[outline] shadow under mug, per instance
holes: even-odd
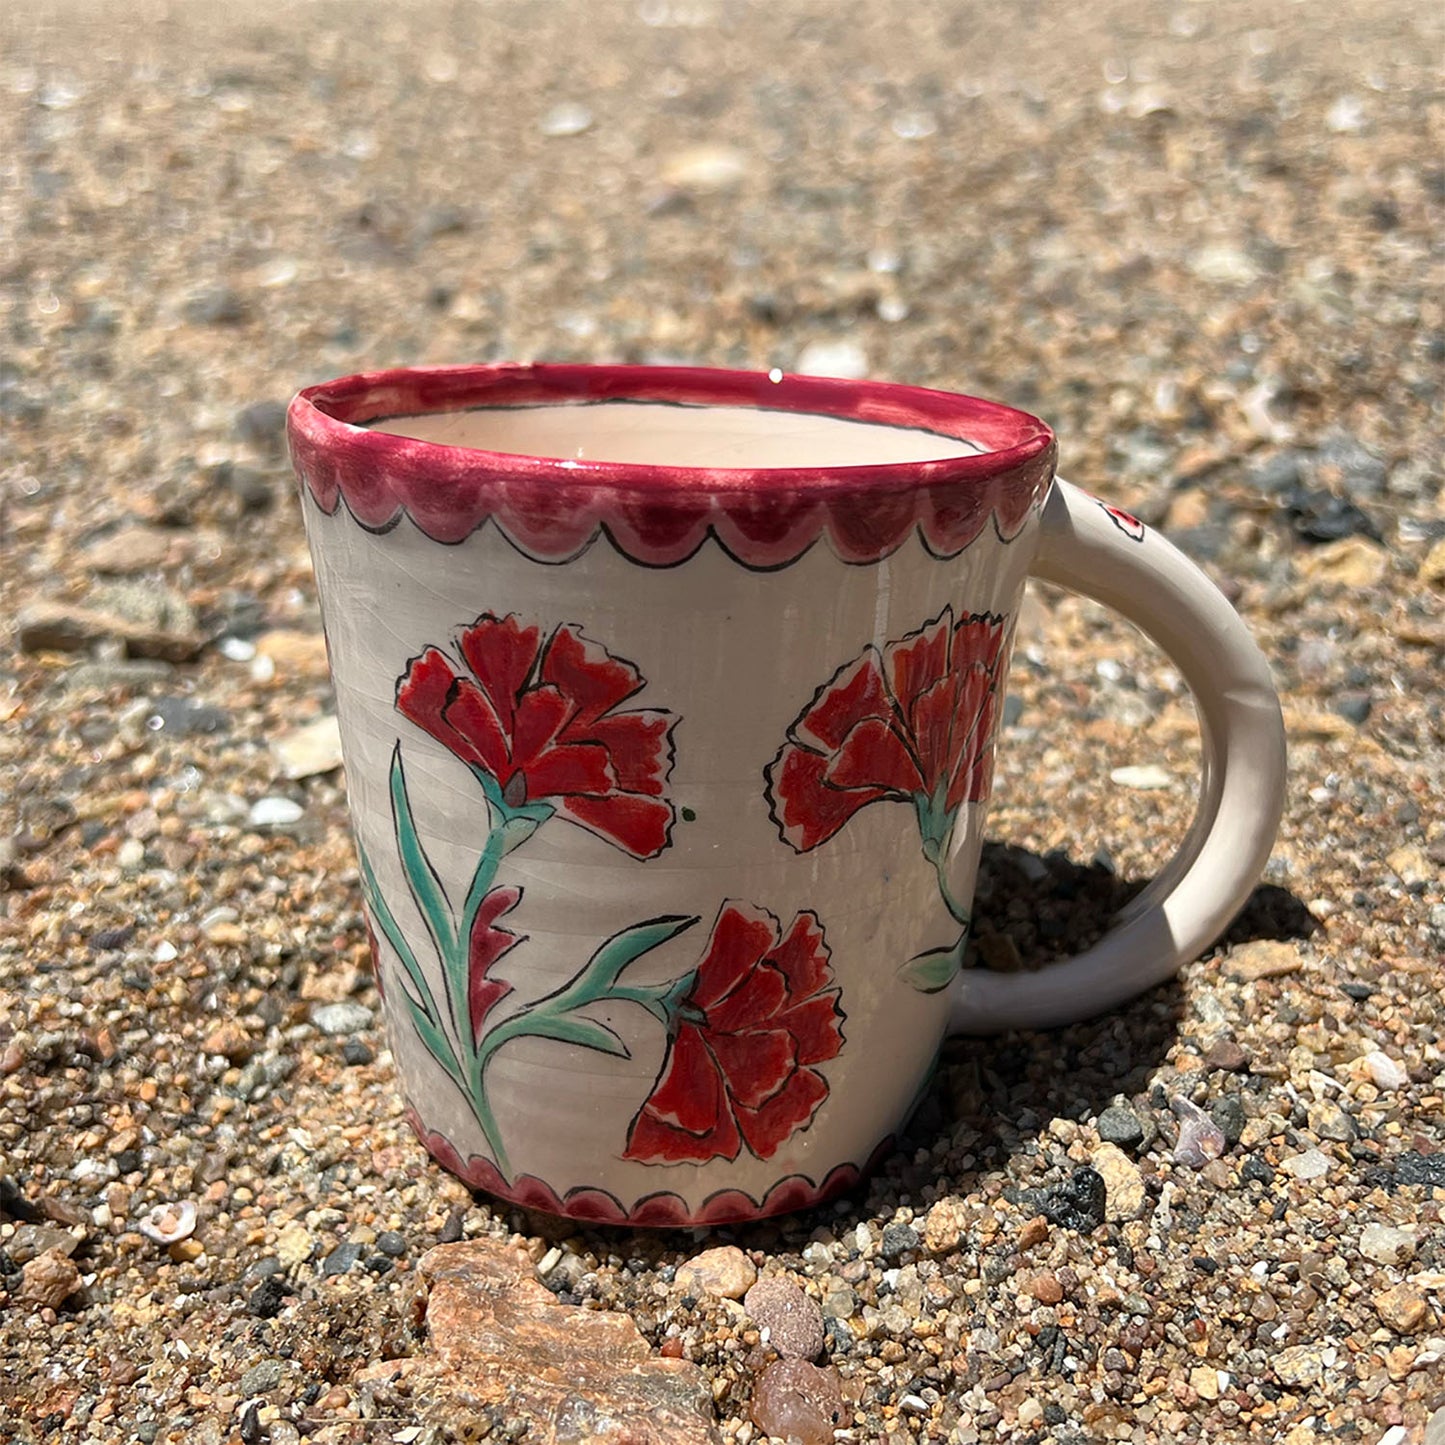
[[[915,387],[683,368],[495,365],[369,373],[307,388],[290,404],[289,433],[324,617],[378,984],[411,1123],[434,1156],[473,1186],[526,1206],[608,1224],[693,1225],[739,1221],[811,1205],[854,1185],[906,1122],[948,1033],[1052,1026],[1106,1009],[1166,977],[1209,945],[1247,897],[1268,856],[1282,809],[1285,743],[1266,663],[1232,610],[1194,565],[1129,515],[1055,478],[1055,440],[1044,422],[999,404]],[[963,966],[1015,620],[1031,575],[1097,598],[1139,626],[1165,650],[1195,696],[1203,737],[1204,771],[1194,824],[1170,863],[1094,948],[1036,973],[1003,975]]]

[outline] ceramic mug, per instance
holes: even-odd
[[[1055,440],[1044,422],[1002,405],[934,390],[791,375],[626,366],[498,365],[369,373],[307,388],[292,401],[288,423],[331,659],[366,910],[395,1062],[415,1128],[431,1154],[473,1186],[529,1207],[600,1222],[689,1226],[751,1219],[816,1203],[853,1185],[908,1119],[947,1033],[1052,1025],[1100,1011],[1163,979],[1210,944],[1248,895],[1269,853],[1283,804],[1284,752],[1280,711],[1265,664],[1234,612],[1192,563],[1137,520],[1054,477]],[[1014,624],[1029,576],[1060,583],[1115,608],[1160,643],[1195,694],[1206,755],[1197,816],[1177,855],[1093,949],[1034,973],[1002,975],[963,966]]]

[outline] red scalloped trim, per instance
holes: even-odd
[[[527,1174],[508,1183],[490,1160],[473,1154],[464,1161],[455,1146],[443,1134],[426,1129],[414,1107],[408,1106],[404,1117],[424,1147],[440,1163],[470,1187],[527,1209],[599,1225],[659,1228],[709,1227],[753,1221],[820,1205],[852,1189],[894,1150],[892,1135],[881,1142],[861,1169],[852,1163],[835,1166],[819,1184],[802,1175],[787,1176],[772,1186],[760,1201],[740,1189],[723,1190],[710,1195],[695,1210],[678,1194],[662,1190],[637,1199],[629,1208],[607,1190],[578,1185],[560,1196],[547,1183]]]
[[[711,536],[743,566],[768,570],[796,560],[823,535],[844,562],[867,563],[886,557],[916,532],[936,556],[955,556],[991,523],[1004,541],[1014,537],[1043,500],[1052,479],[1056,446],[1045,423],[1001,404],[915,387],[791,375],[775,383],[762,373],[693,368],[501,364],[482,366],[404,369],[360,374],[301,390],[288,408],[288,434],[296,473],[324,512],[333,513],[342,501],[363,527],[385,530],[405,515],[436,542],[458,543],[490,519],[519,550],[541,562],[566,562],[604,534],[631,561],[669,567],[689,558]],[[976,442],[990,451],[939,461],[825,469],[700,469],[532,458],[442,445],[365,429],[363,424],[386,417],[475,407],[611,399],[762,407],[930,430]]]

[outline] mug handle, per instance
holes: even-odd
[[[956,981],[950,1026],[955,1033],[981,1034],[1022,1027],[1049,1028],[1101,1013],[1169,977],[1208,948],[1247,900],[1269,856],[1283,810],[1286,774],[1285,738],[1280,705],[1264,658],[1237,614],[1199,568],[1168,542],[1132,517],[1058,478],[1043,509],[1041,545],[1030,574],[1099,601],[1135,624],[1163,649],[1192,692],[1200,721],[1203,769],[1196,816],[1178,851],[1148,887],[1122,910],[1100,941],[1083,953],[1033,972],[1006,974],[966,969]]]

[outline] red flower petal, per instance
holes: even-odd
[[[469,937],[468,976],[468,1012],[473,1038],[479,1038],[482,1024],[492,1008],[513,989],[509,983],[487,977],[491,967],[512,948],[523,941],[523,937],[494,926],[497,919],[515,907],[521,896],[520,889],[504,885],[493,890],[484,897],[477,911]]]
[[[710,1015],[712,1008],[749,974],[777,942],[779,935],[779,922],[767,911],[748,904],[727,902],[720,911],[687,1001]]]
[[[827,1061],[837,1056],[844,1042],[841,1026],[843,1020],[837,1006],[838,994],[834,991],[811,997],[780,1014],[775,1022],[789,1031],[795,1041],[797,1063],[803,1066]]]
[[[683,1023],[673,1041],[659,1081],[647,1102],[646,1111],[662,1122],[695,1134],[703,1134],[714,1128],[726,1107],[723,1082],[715,1060],[697,1027]]]
[[[558,811],[574,822],[639,859],[645,860],[656,856],[667,846],[674,813],[671,803],[660,799],[624,793],[613,793],[604,796],[564,795],[557,798]]]
[[[878,788],[907,797],[924,789],[924,783],[917,764],[893,726],[879,719],[868,718],[861,722],[849,732],[841,747],[829,761],[823,778],[827,785],[838,789]]]
[[[920,696],[944,676],[947,669],[952,613],[951,607],[945,607],[938,618],[898,642],[887,645],[886,655],[892,689],[904,717],[912,721],[914,705]]]
[[[671,761],[668,733],[675,720],[670,713],[659,711],[638,711],[594,720],[587,729],[589,738],[603,745],[608,752],[618,791],[661,797]],[[575,724],[566,730],[569,737]]]
[[[877,651],[870,646],[859,658],[841,668],[793,725],[792,735],[798,741],[829,753],[837,749],[850,731],[867,716],[888,720],[896,714],[884,684]]]
[[[574,704],[554,686],[530,688],[522,694],[518,702],[513,722],[511,751],[515,766],[524,768],[545,748],[550,745],[570,719]]]
[[[685,1024],[679,1031],[663,1069],[661,1081],[631,1124],[624,1158],[649,1162],[706,1161],[719,1156],[735,1159],[742,1144],[718,1066],[695,1028]]]
[[[463,739],[474,754],[476,761],[495,777],[504,780],[510,770],[507,737],[487,697],[470,679],[460,676],[452,686],[450,698],[443,711],[443,719],[452,730],[454,736]]]
[[[612,792],[615,781],[606,749],[597,743],[557,744],[547,748],[521,769],[526,779],[528,799],[534,799],[578,794],[598,796]]]
[[[782,972],[759,961],[718,1003],[705,1006],[709,1036],[734,1034],[767,1024],[787,1003],[787,988]]]
[[[954,630],[950,667],[953,672],[960,675],[975,664],[983,665],[990,672],[996,671],[1001,656],[1005,635],[1004,618],[987,615],[965,618]]]
[[[957,679],[945,676],[923,692],[917,699],[913,708],[915,743],[921,763],[925,794],[931,799],[941,783],[948,779],[951,761],[951,738],[955,725],[960,723]],[[967,720],[961,726],[968,727]]]
[[[807,852],[834,836],[859,809],[890,794],[882,788],[841,789],[828,786],[823,779],[830,759],[789,741],[767,771],[769,790],[782,836],[797,852]]]
[[[500,619],[491,614],[482,614],[472,626],[461,630],[458,640],[463,657],[488,694],[504,730],[511,732],[515,705],[536,661],[541,633],[537,625],[523,627],[514,614]]]
[[[482,763],[481,755],[474,745],[445,720],[444,712],[458,678],[449,660],[436,648],[428,647],[421,656],[411,660],[397,687],[396,705],[399,711],[468,763]]]
[[[737,1105],[755,1109],[762,1105],[785,1084],[795,1069],[796,1046],[790,1034],[783,1028],[726,1034],[708,1031],[708,1043],[724,1079],[729,1097]]]
[[[641,674],[631,663],[613,656],[600,646],[581,636],[577,628],[569,624],[558,628],[545,648],[540,671],[541,682],[554,686],[573,703],[578,727],[590,723],[643,687]]]
[[[830,956],[820,924],[815,914],[806,911],[798,914],[784,938],[769,954],[769,959],[786,978],[790,999],[797,1000],[805,998],[825,987],[831,978],[829,963]]]
[[[797,1069],[784,1086],[757,1110],[741,1107],[736,1110],[737,1124],[750,1150],[760,1159],[769,1159],[797,1129],[809,1121],[828,1094],[828,1086],[821,1076],[811,1069]]]
[[[975,667],[965,677],[957,705],[959,733],[955,748],[954,770],[950,779],[946,806],[951,809],[966,799],[975,801],[980,797],[971,791],[979,763],[991,749],[997,699],[993,676],[981,667]]]

